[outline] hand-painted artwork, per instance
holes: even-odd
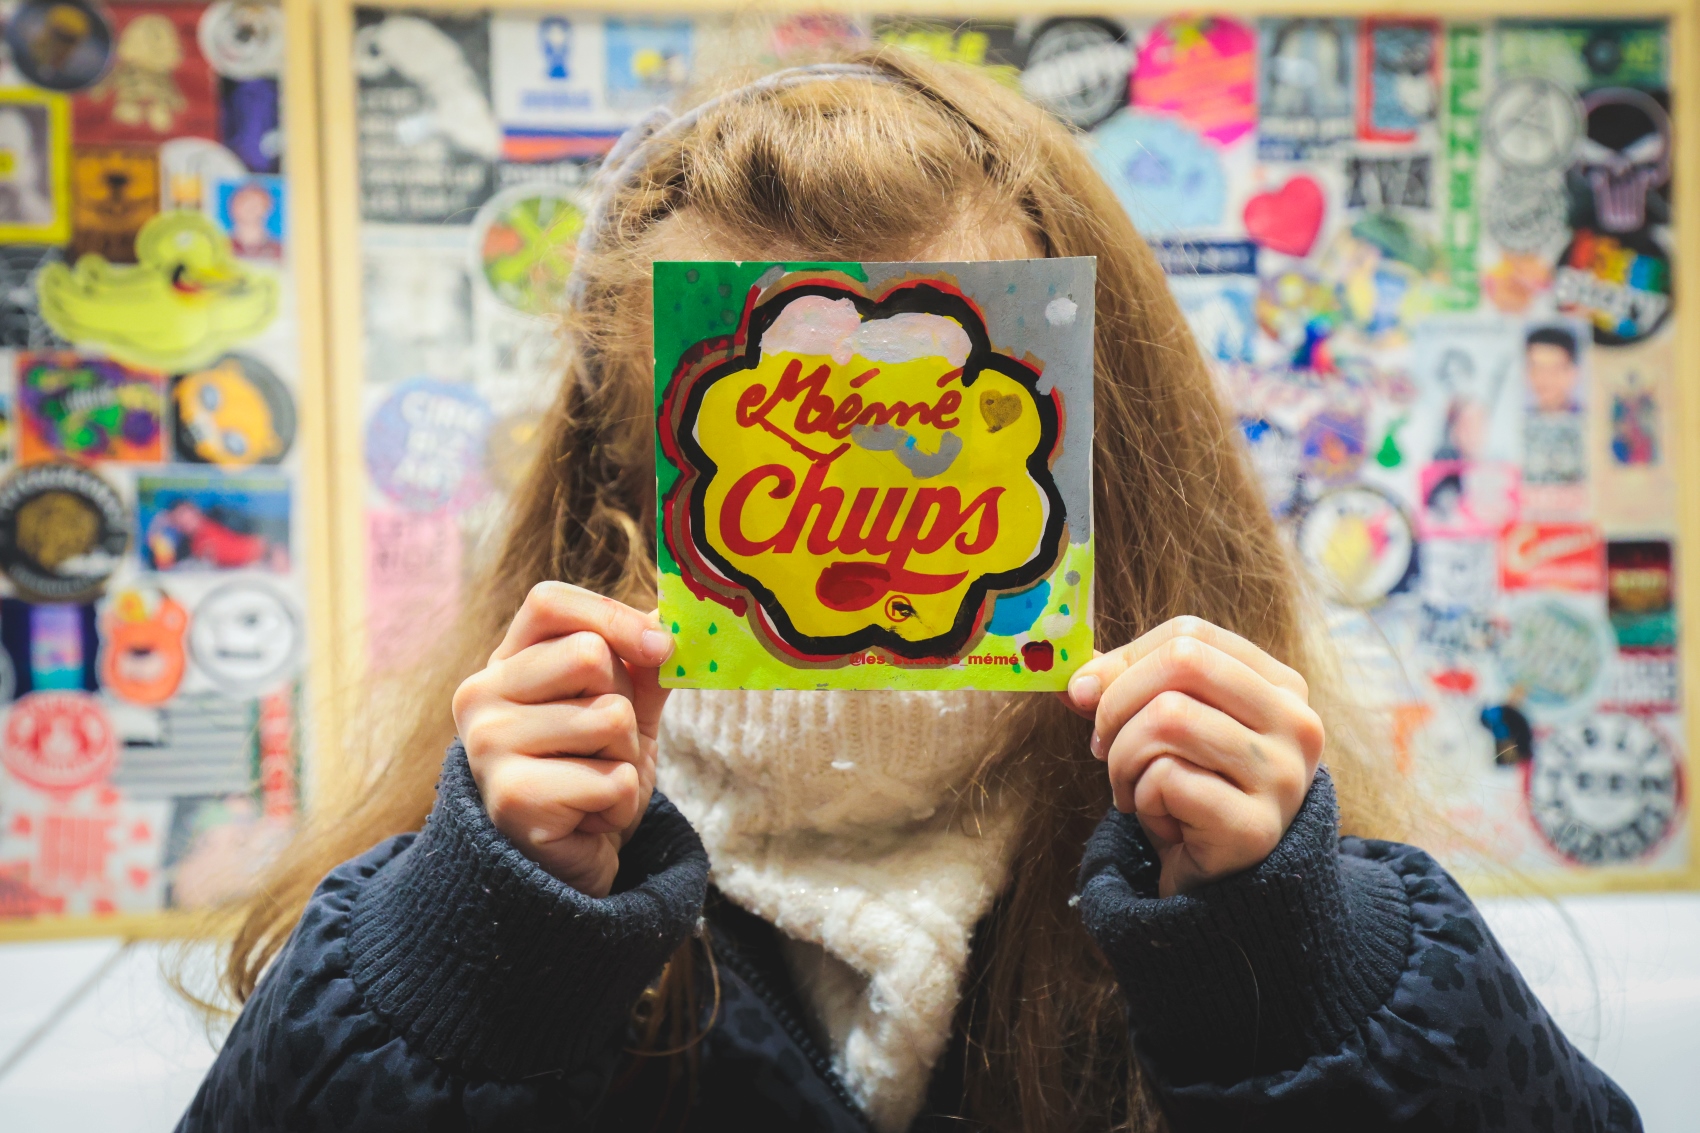
[[[214,182],[213,213],[220,228],[228,235],[233,253],[239,257],[277,262],[283,257],[286,204],[283,179],[275,176],[258,176],[249,178]]]
[[[111,6],[86,0],[22,0],[8,8],[4,31],[10,65],[0,77],[0,455],[0,940],[13,920],[143,913],[233,899],[284,840],[296,817],[305,736],[298,719],[309,599],[303,560],[312,529],[300,516],[297,390],[302,361],[292,288],[296,264],[284,220],[291,186],[279,116],[287,47],[282,9],[270,0],[148,0]]]
[[[436,591],[458,596],[463,565],[540,444],[537,424],[561,370],[549,328],[567,296],[575,244],[605,153],[649,109],[748,49],[801,60],[824,48],[885,45],[979,68],[1068,124],[1153,251],[1235,414],[1258,480],[1323,600],[1347,671],[1384,725],[1388,752],[1462,834],[1441,849],[1460,870],[1484,857],[1557,882],[1603,867],[1667,876],[1690,861],[1677,480],[1684,458],[1677,389],[1676,145],[1669,29],[1659,20],[1441,19],[1419,9],[1359,18],[1298,12],[1047,13],[1032,19],[821,15],[682,19],[568,10],[433,12],[360,11],[358,79],[366,386],[363,405],[373,661],[394,670],[418,650],[404,614]],[[725,429],[699,423],[660,455],[663,599],[684,612],[670,683],[708,687],[1052,687],[1077,660],[1089,617],[1090,565],[974,605],[975,499],[1000,486],[999,538],[1016,533],[1014,485],[972,480],[973,456],[1024,440],[1034,402],[999,388],[987,411],[1024,414],[995,433],[963,381],[902,401],[910,418],[801,433],[797,409],[811,398],[892,407],[884,383],[948,363],[949,353],[892,364],[828,351],[794,377],[826,376],[746,429],[728,380],[779,390],[787,373],[742,320],[771,286],[767,265],[663,267],[656,279],[680,292],[716,288],[699,321],[658,338],[659,399],[687,349],[702,343],[699,412],[731,414]],[[181,207],[171,188],[240,181],[233,144],[190,154],[187,140],[162,157],[162,210]],[[841,298],[864,326],[896,269],[839,264]],[[1037,358],[1055,380],[1060,356],[997,329],[1002,297],[980,307],[991,352]],[[1084,505],[1069,498],[1085,448],[1064,443],[1052,471],[1073,540]],[[17,332],[55,337],[54,322],[20,308]],[[866,539],[898,540],[916,513],[915,547],[867,551]],[[940,519],[961,520],[950,541],[923,552]],[[951,389],[964,395],[939,429],[933,407]],[[55,270],[20,258],[20,277]],[[966,291],[972,276],[938,267]],[[702,522],[687,506],[701,486]]]
[[[1092,649],[1090,485],[1093,261],[1068,259],[977,264],[845,264],[799,270],[768,263],[664,263],[654,271],[660,536],[665,546],[660,616],[677,625],[678,648],[662,678],[670,686],[740,688],[1061,688]],[[728,310],[699,296],[737,296]]]

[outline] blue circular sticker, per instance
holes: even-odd
[[[1149,236],[1210,226],[1221,221],[1226,205],[1227,185],[1219,154],[1196,131],[1173,119],[1123,110],[1092,132],[1094,161],[1143,235]]]
[[[483,467],[492,415],[486,403],[470,386],[421,378],[400,384],[377,409],[366,429],[366,460],[374,485],[396,504],[415,512],[459,511],[480,499],[489,490]]]

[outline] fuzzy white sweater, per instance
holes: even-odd
[[[673,693],[662,720],[659,786],[695,826],[710,856],[713,883],[728,899],[775,925],[786,936],[789,966],[828,1043],[834,1067],[881,1133],[900,1133],[920,1110],[932,1068],[946,1047],[973,930],[1007,878],[1019,810],[1016,799],[997,799],[972,807],[956,805],[973,774],[992,753],[997,717],[1007,698],[985,693],[680,692]]]

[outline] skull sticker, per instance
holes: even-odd
[[[1671,125],[1665,109],[1646,92],[1624,88],[1607,88],[1590,93],[1583,101],[1586,131],[1576,144],[1574,170],[1585,182],[1591,195],[1600,227],[1609,233],[1635,232],[1645,226],[1648,194],[1671,180]]]

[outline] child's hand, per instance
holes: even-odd
[[[593,897],[608,894],[618,867],[618,854],[646,811],[655,781],[657,724],[668,692],[657,685],[657,667],[672,653],[673,641],[653,616],[575,586],[547,581],[533,588],[486,667],[463,682],[453,698],[453,713],[477,786],[494,825],[522,852],[565,883]]]
[[[1095,720],[1092,753],[1107,762],[1117,809],[1135,814],[1162,860],[1159,894],[1167,897],[1257,865],[1271,853],[1293,820],[1306,795],[1324,747],[1324,728],[1309,704],[1307,684],[1298,673],[1240,637],[1197,617],[1173,619],[1128,645],[1094,658],[1076,673],[1065,696],[1076,711]]]

